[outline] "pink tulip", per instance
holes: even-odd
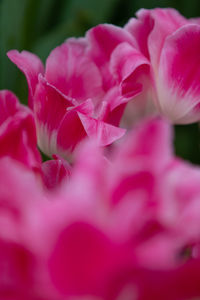
[[[132,34],[137,41],[137,49],[145,56],[148,61],[145,68],[149,68],[149,75],[145,77],[151,78],[148,91],[148,96],[154,103],[158,111],[174,123],[178,123],[183,124],[195,122],[200,119],[199,106],[199,71],[198,67],[199,63],[199,53],[200,45],[199,41],[200,35],[200,28],[197,20],[187,20],[183,17],[174,9],[155,9],[149,10],[141,9],[137,14],[137,19],[131,19],[125,27],[125,30]],[[137,74],[135,75],[133,71],[129,77],[126,85],[130,86],[130,90],[134,90],[135,80],[138,80]],[[143,76],[140,80],[144,80],[145,72],[142,72]],[[147,97],[146,93],[143,97]]]
[[[33,109],[36,122],[37,134],[39,146],[46,155],[58,154],[65,157],[72,152],[80,141],[87,136],[95,138],[101,146],[107,145],[119,138],[124,134],[125,130],[118,127],[124,109],[128,100],[121,96],[118,83],[109,69],[109,62],[112,52],[119,43],[128,42],[134,44],[134,41],[130,34],[122,29],[111,25],[101,25],[90,30],[87,34],[85,38],[77,39],[70,39],[52,51],[46,62],[45,73],[39,59],[34,55],[25,51],[20,53],[14,50],[8,52],[9,58],[25,73],[29,87],[29,104]],[[131,93],[131,97],[139,92],[140,88]],[[140,64],[138,56],[138,61],[135,68]]]

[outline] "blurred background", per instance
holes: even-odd
[[[20,51],[25,49],[35,53],[44,61],[51,50],[61,43],[67,38],[73,36],[80,36],[84,35],[86,30],[100,23],[111,23],[122,26],[127,22],[130,17],[133,17],[136,11],[141,8],[170,7],[176,8],[186,17],[195,17],[200,16],[200,4],[199,0],[122,0],[0,0],[0,89],[11,89],[19,98],[23,103],[27,103],[27,87],[25,79],[21,72],[7,59],[6,52],[11,49],[16,49]],[[186,159],[192,162],[200,164],[199,129],[199,124],[193,124],[185,126],[175,126],[175,148],[177,155]]]

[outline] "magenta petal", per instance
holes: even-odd
[[[43,163],[42,166],[43,178],[45,186],[49,189],[53,189],[59,187],[60,185],[61,184],[69,178],[71,172],[71,168],[69,164],[63,159],[57,156],[54,156],[55,159],[53,160],[49,160]]]
[[[12,50],[7,53],[7,54],[9,58],[13,63],[17,65],[17,66],[25,75],[28,83],[29,91],[29,105],[32,109],[33,105],[33,98],[38,80],[38,75],[41,74],[39,73],[44,74],[44,68],[42,63],[39,58],[35,55],[29,52],[23,50],[20,54],[17,50]]]
[[[75,222],[61,231],[49,260],[49,268],[51,279],[59,291],[64,294],[69,294],[82,295],[86,294],[97,295],[100,293],[104,292],[105,284],[117,265],[119,266],[123,258],[123,253],[119,247],[113,243],[114,242],[100,230],[92,225],[82,222]]]
[[[13,118],[8,120],[1,126],[0,131],[0,141],[1,145],[0,152],[0,156],[9,156],[21,162],[30,168],[39,169],[41,162],[41,158],[38,150],[37,149],[35,127],[34,120],[32,115],[24,112],[18,112]]]
[[[22,106],[20,106],[19,102],[16,96],[11,92],[7,90],[3,90],[1,91],[0,92],[0,125],[8,118],[13,116],[16,112],[22,108]]]
[[[72,152],[73,152],[77,145],[82,139],[86,137],[86,133],[84,128],[81,122],[77,112],[76,110],[69,110],[65,115],[62,121],[58,130],[57,137],[57,146],[60,151],[61,155],[65,157]]]
[[[105,146],[110,144],[124,135],[126,130],[121,128],[119,128],[109,124],[102,121],[97,120],[85,115],[78,113],[79,116],[85,130],[88,136],[95,139],[98,143],[101,146]]]
[[[1,145],[0,150],[0,156],[9,156],[16,159],[24,164],[29,167],[38,169],[40,168],[41,160],[40,155],[37,149],[37,145],[35,125],[33,116],[31,111],[26,107],[20,104],[16,96],[12,92],[5,90],[0,91],[0,141]]]
[[[199,108],[200,96],[200,87],[199,83],[200,73],[199,65],[200,61],[200,27],[197,25],[185,25],[167,38],[162,50],[157,81],[156,81],[158,97],[158,102],[161,112],[171,120],[176,123],[189,123],[194,122],[200,119],[200,112]]]
[[[65,96],[54,87],[47,82],[44,78],[40,76],[38,85],[36,91],[34,105],[34,110],[36,123],[38,142],[39,147],[41,148],[44,153],[50,156],[53,154],[57,153],[57,137],[58,129],[69,107],[73,107],[71,100]]]

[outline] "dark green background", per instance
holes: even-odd
[[[91,27],[101,23],[112,23],[118,25],[124,25],[130,17],[134,16],[135,12],[140,8],[173,7],[177,9],[186,17],[195,17],[200,16],[200,4],[199,0],[167,0],[142,0],[138,1],[134,0],[0,0],[0,89],[9,89],[16,93],[22,102],[26,103],[27,95],[27,86],[24,77],[18,69],[10,62],[6,56],[6,52],[11,49],[16,49],[21,50],[25,49],[34,52],[44,61],[48,55],[52,48],[63,42],[67,37],[84,35],[85,31]],[[185,126],[176,126],[175,131],[175,148],[178,155],[196,163],[200,163],[199,134],[199,129],[197,124]]]

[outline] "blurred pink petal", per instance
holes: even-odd
[[[71,168],[69,164],[63,159],[57,156],[54,156],[54,160],[49,160],[43,163],[42,166],[42,171],[44,183],[46,187],[50,190],[56,188],[57,188],[62,184],[67,181],[69,177],[71,172]]]

